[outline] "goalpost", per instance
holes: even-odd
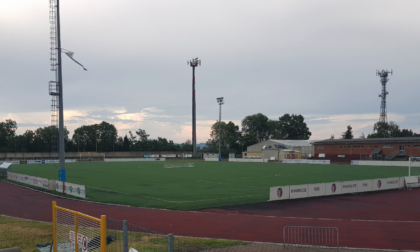
[[[420,157],[409,157],[409,167],[408,176],[411,176],[411,169],[412,163],[417,162],[415,161],[419,162],[420,161]],[[418,167],[420,167],[420,163],[419,166],[415,166]]]
[[[194,163],[192,162],[176,162],[172,163],[166,162],[164,164],[164,168],[175,168],[190,167],[194,167]]]

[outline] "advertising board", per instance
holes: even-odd
[[[308,186],[306,185],[297,185],[293,186],[290,186],[290,190],[289,197],[291,199],[300,198],[304,198],[308,197]]]
[[[334,182],[330,183],[325,183],[325,195],[338,195],[342,193],[341,190],[342,189],[341,182]]]
[[[345,181],[347,182],[342,182],[342,188],[341,192],[342,194],[347,193],[354,193],[358,191],[358,181]]]
[[[289,199],[289,193],[290,187],[288,186],[278,186],[276,187],[270,187],[270,195],[269,199],[270,201],[279,200],[284,200]]]
[[[77,197],[84,198],[86,198],[86,193],[85,186],[66,182],[56,181],[56,191],[62,193],[63,193]]]
[[[30,185],[47,189],[49,188],[48,185],[48,179],[21,174],[9,172],[7,172],[7,178],[10,180],[16,181],[22,183]]]
[[[322,183],[318,184],[309,184],[308,187],[308,197],[314,197],[321,196],[325,196],[326,191],[326,187],[325,183]]]
[[[386,180],[388,179],[373,179],[372,182],[372,191],[385,190],[386,188]]]
[[[372,191],[372,180],[359,180],[361,181],[356,181],[358,182],[357,191],[359,192],[363,192]]]
[[[388,189],[398,189],[399,187],[399,178],[397,177],[393,177],[395,178],[387,178],[386,180],[386,184],[385,188]]]

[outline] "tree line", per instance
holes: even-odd
[[[125,136],[119,136],[116,127],[112,124],[104,121],[98,124],[79,126],[70,139],[68,128],[64,129],[65,152],[92,152],[96,151],[101,152],[124,151],[175,151],[192,152],[192,143],[189,139],[181,144],[177,144],[170,140],[160,137],[156,139],[151,139],[149,134],[143,128],[133,132],[129,131]],[[227,122],[221,121],[221,148],[224,154],[231,152],[240,153],[249,146],[268,139],[308,139],[311,135],[302,115],[286,114],[282,116],[277,120],[271,120],[265,115],[259,113],[254,115],[246,116],[241,122],[242,130],[231,121]],[[16,121],[8,119],[0,123],[0,152],[52,152],[55,139],[58,139],[58,129],[52,126],[42,127],[35,130],[27,130],[21,135],[15,134],[18,127]],[[211,127],[210,132],[210,138],[206,143],[207,146],[203,148],[198,147],[197,150],[207,152],[218,152],[219,136],[219,124],[217,120]]]
[[[210,138],[206,143],[207,146],[205,150],[212,152],[218,152],[219,146],[219,139],[221,139],[221,147],[222,153],[225,157],[229,153],[240,153],[245,150],[249,146],[265,140],[272,139],[308,140],[312,134],[306,124],[303,115],[285,114],[277,119],[279,120],[271,120],[262,113],[246,116],[241,122],[242,131],[239,130],[239,125],[235,125],[231,120],[227,123],[222,121],[220,125],[221,137],[219,135],[219,123],[217,120],[211,127]]]
[[[101,152],[124,151],[181,151],[190,152],[192,149],[192,142],[188,140],[181,144],[176,144],[171,140],[164,138],[150,139],[145,130],[140,129],[134,133],[130,132],[123,137],[118,135],[116,127],[112,124],[103,121],[99,124],[81,126],[75,130],[73,135],[70,139],[67,128],[64,129],[65,152],[92,152],[96,151]],[[16,121],[8,119],[0,123],[0,152],[49,152],[53,151],[53,145],[58,145],[58,142],[54,143],[54,135],[58,140],[58,129],[52,126],[42,127],[35,130],[27,130],[21,135],[16,135],[16,130],[18,129]]]
[[[367,135],[366,137],[364,133],[363,132],[359,138],[359,139],[370,138],[379,138],[402,137],[420,137],[420,134],[416,133],[415,133],[410,129],[400,129],[399,125],[392,121],[388,122],[377,122],[374,126],[374,132]],[[341,138],[342,139],[354,139],[353,131],[351,126],[349,124],[346,131],[342,133]],[[332,135],[330,139],[334,139],[334,135]]]

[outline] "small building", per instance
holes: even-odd
[[[270,160],[281,160],[287,158],[306,158],[310,157],[314,155],[314,149],[311,140],[280,140],[270,139],[247,147],[247,151],[243,153],[243,158],[262,158]]]
[[[376,138],[354,139],[332,139],[314,142],[315,152],[315,157],[320,157],[330,159],[342,158],[351,159],[365,159],[392,160],[397,157],[420,156],[420,137],[400,137],[396,138]]]

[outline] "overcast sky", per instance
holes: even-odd
[[[352,126],[356,137],[372,132],[373,125],[379,118],[381,84],[375,73],[376,69],[393,69],[394,73],[388,83],[388,119],[397,122],[401,127],[420,132],[420,88],[417,74],[420,64],[419,52],[420,38],[420,1],[380,0],[337,1],[305,0],[276,1],[216,0],[61,0],[62,47],[75,52],[74,58],[86,66],[87,72],[68,58],[63,56],[63,73],[65,124],[72,133],[78,126],[106,121],[116,125],[120,135],[143,128],[154,138],[161,136],[179,143],[191,138],[191,69],[186,61],[198,56],[202,63],[196,70],[197,116],[197,133],[198,143],[208,140],[211,124],[218,119],[217,97],[225,97],[222,119],[239,123],[246,116],[261,112],[274,120],[286,113],[303,115],[312,133],[311,139],[326,139],[333,134],[338,138],[348,124]],[[50,124],[50,97],[48,93],[48,83],[54,76],[49,67],[49,0],[0,0],[0,7],[0,119],[12,118],[18,122],[18,133]]]

